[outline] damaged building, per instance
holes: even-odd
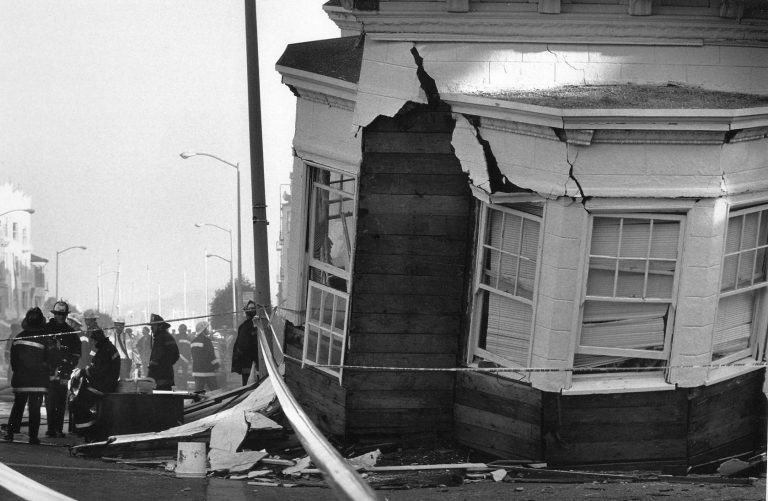
[[[323,8],[341,30],[341,38],[289,45],[276,66],[297,100],[290,229],[287,239],[281,311],[286,321],[287,357],[285,379],[304,408],[327,434],[344,438],[435,432],[496,456],[540,460],[559,465],[662,465],[686,467],[757,449],[765,443],[765,353],[768,322],[768,16],[758,3],[705,0],[371,1],[329,1]]]

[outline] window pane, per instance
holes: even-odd
[[[533,298],[533,292],[536,268],[536,264],[537,263],[525,260],[520,260],[520,273],[518,283],[517,295],[532,300]]]
[[[713,361],[748,348],[751,335],[756,295],[762,293],[759,291],[750,291],[721,298],[719,302],[713,349]]]
[[[532,306],[518,301],[485,291],[483,291],[483,299],[487,305],[487,310],[485,322],[486,328],[484,334],[485,343],[481,347],[518,365],[523,366],[527,365],[532,323]]]
[[[649,263],[649,271],[647,279],[646,292],[646,298],[652,298],[669,299],[672,297],[674,278],[674,269],[675,263],[668,261],[657,261],[651,260]]]
[[[657,220],[653,220],[653,228],[650,254],[649,258],[677,260],[678,255],[678,247],[680,228],[680,221]]]
[[[310,326],[308,330],[306,338],[307,348],[307,360],[317,363],[319,363],[317,359],[317,349],[318,331]]]
[[[731,290],[735,288],[736,284],[736,270],[738,263],[738,255],[725,256],[723,264],[722,274],[721,291]]]
[[[340,297],[336,297],[336,310],[335,321],[333,325],[334,328],[334,332],[343,334],[344,332],[346,305],[347,302],[345,298],[338,296]]]
[[[342,341],[340,337],[334,336],[332,341],[331,354],[330,365],[341,365]]]
[[[648,246],[651,230],[650,220],[624,219],[621,237],[621,257],[638,257],[643,258],[647,257],[648,251]]]
[[[618,260],[605,258],[591,258],[588,274],[587,287],[587,295],[594,296],[614,297],[614,291],[615,269]]]
[[[645,261],[629,260],[620,260],[618,277],[616,289],[616,296],[627,298],[643,298],[643,288],[645,281]]]
[[[525,219],[523,223],[523,231],[522,250],[521,255],[533,261],[537,261],[539,237],[539,229],[540,227],[539,222]]]
[[[500,274],[501,276],[497,288],[505,292],[516,295],[515,284],[518,278],[518,270],[517,268],[518,260],[517,256],[513,256],[508,254],[501,254],[501,267]]]
[[[593,223],[591,247],[591,254],[603,256],[618,256],[620,218],[609,218],[595,217]]]

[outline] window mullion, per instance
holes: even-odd
[[[614,280],[612,293],[612,297],[616,297],[617,293],[617,288],[620,265],[621,248],[622,244],[624,218],[619,218],[619,224],[618,237],[616,255],[614,274]]]
[[[517,297],[520,280],[520,270],[522,250],[523,243],[524,225],[524,220],[520,217],[520,225],[516,259],[516,272],[514,282],[514,293]]]
[[[647,290],[649,270],[650,260],[651,251],[653,238],[654,220],[651,218],[649,225],[649,234],[648,243],[646,248],[645,263],[645,267],[643,289],[642,296],[643,298],[647,297]]]

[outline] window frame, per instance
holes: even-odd
[[[730,220],[734,218],[757,212],[764,212],[768,218],[768,203],[764,203],[735,209],[730,206],[725,225],[719,275],[717,309],[715,319],[719,316],[721,299],[735,296],[740,294],[757,293],[754,299],[752,322],[752,327],[749,338],[748,347],[720,358],[714,360],[715,339],[717,319],[713,327],[712,343],[710,349],[710,361],[718,365],[731,363],[741,359],[753,357],[757,360],[762,358],[765,348],[764,343],[759,336],[759,332],[765,332],[768,327],[768,273],[760,284],[753,283],[746,287],[738,287],[738,277],[741,264],[741,254],[746,251],[741,249],[731,253],[727,253],[727,242]],[[723,279],[726,257],[738,255],[734,287],[726,291],[722,290]],[[756,240],[760,238],[760,226],[758,222]],[[744,239],[744,225],[742,224],[740,240]],[[761,244],[757,241],[754,251],[760,248]],[[764,247],[768,254],[768,241]]]
[[[316,230],[317,190],[322,189],[329,193],[344,196],[351,196],[353,208],[352,221],[356,231],[358,208],[359,176],[348,172],[313,163],[305,163],[307,183],[305,195],[308,205],[306,213],[304,263],[303,297],[302,301],[305,307],[304,320],[304,331],[302,351],[302,367],[309,366],[314,368],[342,381],[343,368],[335,369],[316,366],[321,364],[307,359],[308,343],[311,327],[326,331],[323,326],[314,324],[311,319],[312,288],[341,297],[345,300],[344,323],[339,364],[343,366],[348,338],[348,331],[352,285],[355,241],[356,236],[350,239],[346,225],[343,226],[349,254],[349,265],[347,271],[315,258],[313,244]],[[323,171],[349,178],[355,187],[352,193],[320,183],[316,179],[316,171]],[[346,280],[346,290],[342,291],[312,279],[312,268]],[[321,334],[318,334],[318,350],[320,345]],[[329,337],[329,341],[333,339],[333,332]]]
[[[467,363],[472,363],[476,357],[507,368],[523,368],[529,366],[533,350],[539,279],[544,231],[544,216],[547,207],[542,203],[542,216],[534,215],[514,208],[514,201],[503,205],[479,200],[480,216],[477,227],[477,238],[475,254],[471,295],[472,301],[471,333],[467,353]],[[539,230],[536,245],[536,257],[531,299],[501,291],[483,283],[485,252],[487,248],[486,242],[491,209],[525,219],[539,223]],[[512,361],[479,346],[481,325],[483,321],[483,293],[497,294],[505,298],[520,302],[531,306],[531,320],[528,350],[526,358],[526,364],[522,367]],[[520,373],[525,379],[530,378],[530,373]],[[521,238],[520,245],[524,242]]]
[[[573,353],[574,357],[579,354],[669,361],[677,307],[678,293],[685,237],[686,215],[663,212],[606,212],[590,213],[586,239],[580,310]],[[669,299],[661,298],[640,298],[616,297],[616,283],[615,281],[613,296],[591,296],[587,294],[591,258],[605,256],[592,254],[594,221],[596,217],[601,218],[679,221],[679,225],[673,281]],[[584,324],[584,311],[588,301],[641,304],[669,304],[668,316],[664,332],[663,349],[658,351],[627,348],[618,348],[587,346],[581,344]],[[573,374],[579,377],[604,377],[604,374]],[[650,259],[646,254],[646,281],[643,291],[647,290],[647,276]],[[628,370],[624,373],[642,376],[644,371],[639,372]],[[610,372],[612,378],[622,371]],[[617,254],[621,253],[620,240]],[[614,257],[618,260],[622,257],[618,255]],[[574,366],[574,371],[580,370]]]

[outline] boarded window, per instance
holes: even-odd
[[[531,212],[530,207],[520,207],[526,210],[516,210],[516,205],[504,206],[486,206],[481,223],[482,243],[478,254],[477,271],[477,283],[475,289],[475,315],[476,341],[472,351],[476,355],[504,366],[525,367],[529,364],[531,342],[535,288],[538,261],[541,218],[541,207]]]
[[[759,326],[759,313],[765,311],[764,303],[768,284],[766,277],[766,248],[768,248],[768,209],[764,206],[732,212],[729,218],[722,269],[721,289],[713,343],[713,359],[722,363],[747,356],[752,355]]]
[[[309,260],[307,306],[303,360],[307,362],[323,365],[342,365],[347,326],[350,271],[356,226],[355,209],[356,180],[351,176],[311,166],[309,176],[311,180],[308,246]],[[321,369],[341,376],[341,368],[329,367]]]
[[[574,362],[575,369],[604,366],[627,369],[662,366],[668,357],[672,309],[676,280],[682,221],[681,216],[638,215],[597,216],[593,218],[585,298],[580,338]]]

